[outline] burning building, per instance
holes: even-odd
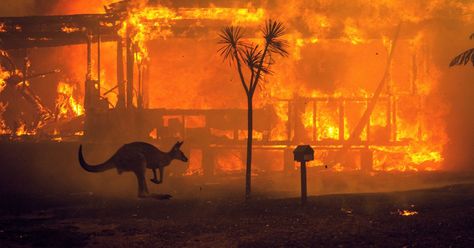
[[[246,135],[244,99],[237,76],[218,54],[217,34],[224,26],[237,25],[246,29],[246,38],[258,42],[258,28],[267,18],[277,18],[287,26],[285,39],[290,43],[290,55],[273,66],[274,74],[266,76],[256,98],[254,145],[256,155],[255,174],[295,169],[291,151],[300,143],[311,144],[316,150],[316,159],[309,166],[329,164],[332,171],[433,171],[442,169],[448,138],[445,117],[449,106],[440,93],[439,83],[444,74],[441,65],[435,61],[433,44],[427,41],[436,39],[440,19],[456,23],[473,22],[473,4],[457,1],[421,1],[405,5],[397,0],[376,2],[356,1],[344,5],[328,1],[260,1],[242,4],[231,1],[216,5],[206,1],[175,3],[164,1],[103,1],[97,4],[61,1],[44,16],[0,17],[0,48],[2,52],[2,97],[0,130],[3,142],[56,142],[121,143],[139,139],[166,146],[177,139],[185,140],[191,161],[189,167],[178,172],[182,175],[199,174],[225,174],[243,170],[243,153]]]

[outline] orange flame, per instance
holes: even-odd
[[[59,119],[65,118],[69,118],[79,116],[84,114],[84,107],[75,99],[73,94],[74,90],[73,86],[64,82],[59,82],[57,87],[57,91],[58,95],[56,101],[56,107],[58,111],[57,115]]]

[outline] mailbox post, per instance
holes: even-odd
[[[306,170],[306,162],[314,160],[314,150],[308,145],[298,145],[293,152],[294,154],[294,160],[300,162],[301,166],[301,196],[301,200],[302,204],[305,204],[307,199],[307,191]]]

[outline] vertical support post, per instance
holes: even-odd
[[[283,153],[284,159],[284,167],[285,171],[289,171],[293,169],[294,169],[294,164],[292,151],[291,147],[292,139],[291,141],[292,127],[292,123],[293,107],[292,100],[288,100],[287,102],[288,110],[288,120],[286,124],[286,132],[287,134],[286,147],[284,150],[284,155]]]
[[[91,80],[92,68],[92,64],[91,59],[92,61],[91,54],[91,36],[89,33],[87,36],[87,44],[86,42],[87,50],[87,59],[86,76],[86,80]]]
[[[344,100],[342,100],[340,101],[339,110],[339,140],[340,142],[344,142],[345,137],[344,136],[345,131],[344,128],[345,121],[344,120],[345,111],[344,108]]]
[[[145,108],[149,108],[149,80],[150,72],[149,68],[150,68],[148,63],[146,63],[143,69],[142,84],[142,95],[143,107]]]
[[[85,80],[84,101],[85,116],[84,121],[84,128],[85,136],[88,137],[92,137],[91,133],[93,133],[92,127],[95,126],[90,122],[94,119],[92,117],[91,119],[92,112],[91,114],[92,100],[92,92],[91,87],[93,87],[92,78],[92,68],[91,45],[92,41],[91,40],[91,35],[92,34],[88,33],[86,39],[87,37],[86,49],[87,55],[86,78]]]
[[[292,136],[291,138],[292,131],[292,127],[293,111],[293,107],[292,100],[288,100],[288,114],[287,131],[287,144],[288,146],[291,144]]]
[[[412,95],[417,95],[417,87],[416,83],[418,75],[417,59],[416,56],[416,50],[415,50],[412,57]]]
[[[100,31],[98,31],[97,40],[97,90],[96,88],[97,95],[97,99],[100,99],[101,79],[101,38]]]
[[[28,62],[28,49],[26,48],[24,49],[23,64],[23,71],[22,71],[24,79],[23,82],[26,86],[26,80],[27,82],[26,78],[28,75],[28,71],[29,67]]]
[[[317,103],[316,99],[313,99],[313,142],[316,142],[317,140],[317,122],[316,124],[317,118],[316,118],[317,116]]]
[[[370,138],[371,134],[370,136],[371,129],[371,125],[370,120],[367,122],[366,131],[366,146],[367,148],[370,144],[371,136]]]
[[[371,128],[371,117],[370,115],[367,121],[366,132],[366,148],[367,146],[367,149],[370,144],[371,136],[370,138],[371,134],[370,136]],[[370,103],[369,102],[369,98],[367,98],[367,103],[366,101],[367,107]]]
[[[373,169],[373,151],[367,148],[365,148],[361,150],[361,171],[366,172],[371,172]]]
[[[393,141],[397,141],[398,137],[397,136],[397,99],[394,95],[392,105],[392,136]]]
[[[142,109],[143,107],[143,90],[142,86],[143,67],[141,62],[138,62],[137,65],[137,72],[138,76],[137,83],[138,83],[137,88],[137,107],[138,109]]]
[[[307,198],[307,189],[306,172],[306,162],[302,160],[301,165],[301,202],[303,205],[306,204]]]
[[[418,141],[422,141],[423,135],[423,130],[421,117],[420,113],[422,112],[420,111],[422,108],[422,100],[421,96],[418,96],[416,97],[417,101],[417,122],[418,128],[417,135]]]
[[[123,55],[122,38],[118,37],[116,42],[117,48],[117,66],[116,64],[117,70],[117,76],[118,94],[118,98],[117,107],[120,108],[125,108],[125,84],[124,80],[123,61]]]
[[[387,116],[386,114],[387,119],[386,121],[387,125],[388,137],[388,141],[391,141],[392,137],[391,138],[392,132],[392,95],[390,94],[387,99]]]
[[[134,68],[134,63],[133,48],[133,44],[130,37],[129,29],[127,29],[126,48],[127,69],[127,108],[131,109],[132,107],[133,109],[133,84],[134,74],[133,76]]]
[[[89,33],[87,36],[87,45],[86,43],[87,49],[87,64],[86,71],[85,90],[84,105],[86,113],[86,115],[91,106],[91,83],[92,85],[91,78],[92,71],[91,44],[91,37]]]
[[[215,169],[215,155],[216,153],[214,149],[216,149],[217,148],[212,148],[208,146],[206,146],[202,151],[202,164],[204,176],[211,177],[214,175]]]

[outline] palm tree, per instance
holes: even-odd
[[[474,67],[474,48],[472,48],[470,49],[465,51],[458,55],[453,59],[449,65],[451,67],[457,65],[466,65],[470,60],[472,63]],[[474,38],[474,33],[470,35],[470,39],[473,40]]]
[[[223,29],[219,34],[220,38],[219,43],[223,46],[218,50],[220,55],[231,64],[235,64],[239,75],[240,80],[247,96],[248,110],[248,120],[246,172],[246,188],[245,195],[247,200],[250,196],[251,190],[251,172],[252,150],[253,128],[253,97],[256,89],[262,77],[262,74],[271,74],[270,67],[274,62],[272,55],[287,56],[287,41],[281,38],[285,33],[285,27],[281,22],[268,20],[261,31],[264,39],[264,44],[262,49],[258,44],[254,44],[244,41],[242,29],[240,27],[230,26]],[[243,67],[248,69],[247,79],[244,75]]]

